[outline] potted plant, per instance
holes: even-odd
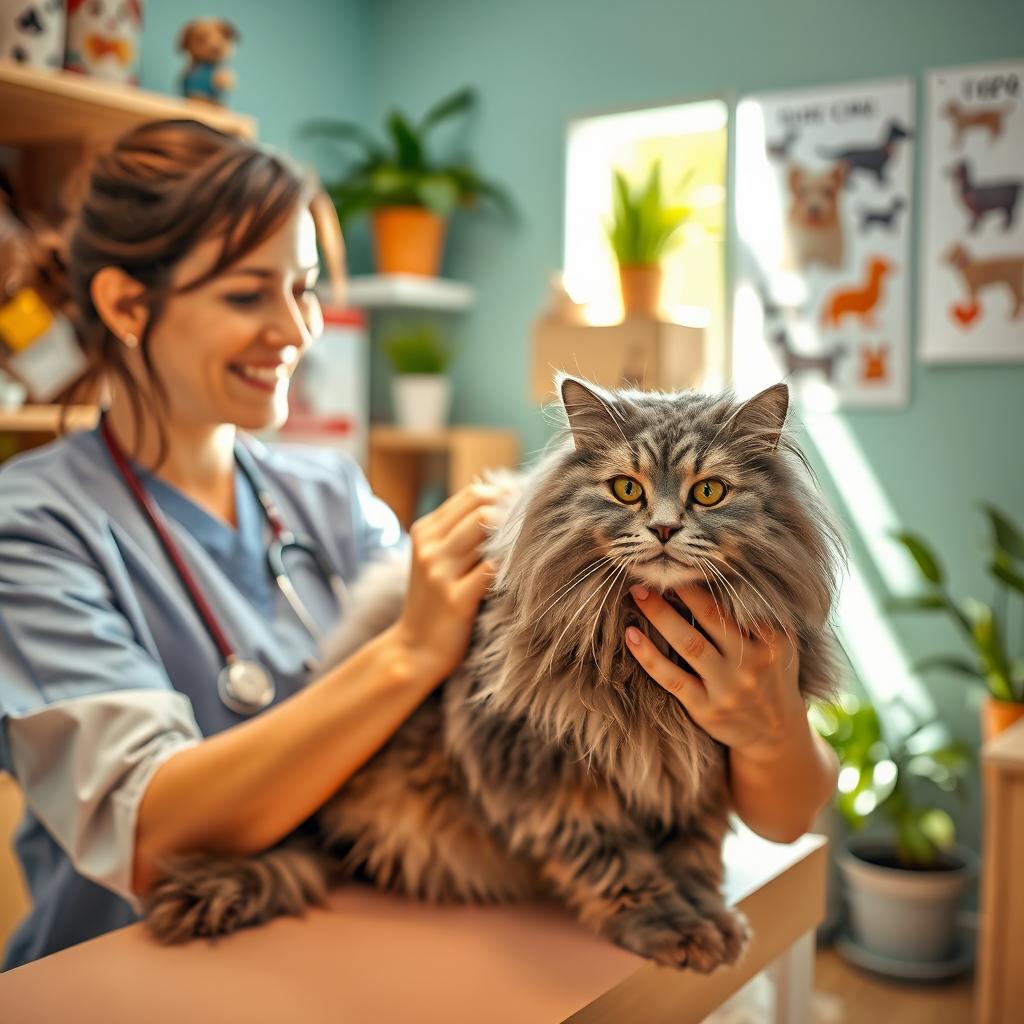
[[[386,118],[386,139],[381,143],[357,123],[321,118],[306,123],[304,134],[332,139],[355,151],[342,179],[326,185],[343,226],[356,214],[370,213],[376,266],[380,273],[406,273],[429,276],[438,274],[447,222],[457,206],[475,207],[484,199],[510,215],[514,207],[502,187],[481,177],[466,158],[434,158],[428,151],[428,141],[438,126],[470,112],[477,104],[475,91],[464,87],[432,106],[418,123],[395,109]]]
[[[939,655],[926,658],[916,663],[915,668],[920,671],[942,669],[979,682],[988,690],[982,712],[982,733],[986,741],[1024,715],[1024,657],[1012,657],[1009,651],[1008,636],[1010,606],[1024,595],[1024,533],[1006,516],[992,505],[982,505],[989,519],[991,535],[986,567],[993,580],[996,595],[991,605],[970,597],[958,604],[946,587],[946,575],[937,557],[925,540],[913,533],[894,531],[893,536],[902,543],[914,559],[926,586],[924,594],[889,599],[888,606],[895,611],[944,611],[968,641],[972,656]]]
[[[421,324],[398,328],[384,340],[384,350],[395,371],[391,384],[393,405],[397,424],[405,429],[426,432],[443,429],[447,422],[450,405],[450,384],[445,372],[450,361],[450,348],[433,325]]]
[[[624,312],[626,316],[637,315],[656,317],[659,312],[662,281],[661,259],[675,239],[680,228],[694,217],[695,208],[686,204],[668,205],[662,197],[660,163],[655,161],[644,183],[632,191],[625,177],[620,171],[613,172],[613,219],[607,226],[607,234],[618,265]],[[689,173],[684,179],[682,187],[690,177]]]
[[[969,750],[963,742],[951,739],[940,721],[922,721],[901,704],[908,727],[896,732],[891,722],[884,725],[872,704],[845,693],[837,704],[816,704],[810,710],[815,727],[837,752],[841,767],[835,805],[853,834],[840,848],[839,865],[846,885],[854,939],[858,946],[876,957],[903,963],[933,963],[948,960],[956,944],[956,913],[964,890],[976,873],[977,859],[973,852],[955,842],[955,825],[949,814],[929,801],[928,789],[963,795],[963,782],[972,764]]]

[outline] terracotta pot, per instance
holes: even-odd
[[[446,225],[445,219],[422,207],[402,206],[381,208],[372,212],[373,240],[376,266],[379,274],[401,273],[435,277],[439,272]]]
[[[1015,702],[999,700],[989,695],[985,699],[982,709],[982,731],[983,741],[987,741],[1003,731],[1020,719],[1024,717],[1024,702]]]
[[[660,311],[660,298],[662,283],[662,268],[656,264],[646,265],[619,265],[619,274],[624,313],[627,317],[632,315],[658,318]]]

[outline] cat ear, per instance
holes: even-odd
[[[617,436],[621,436],[621,429],[611,409],[609,400],[602,396],[597,388],[565,374],[556,375],[556,383],[577,448],[592,448]]]
[[[733,418],[733,433],[752,435],[762,440],[770,453],[775,451],[784,426],[789,405],[789,391],[786,383],[780,382],[766,389],[744,402],[740,409]]]

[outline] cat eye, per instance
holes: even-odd
[[[643,498],[643,489],[639,482],[629,476],[617,476],[611,482],[611,488],[615,497],[620,501],[626,504],[635,504]]]
[[[691,491],[691,495],[698,504],[708,507],[718,504],[726,494],[726,487],[719,479],[709,478],[694,485]]]

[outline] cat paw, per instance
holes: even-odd
[[[737,946],[732,932],[727,935],[715,920],[688,917],[684,919],[669,917],[649,920],[632,927],[618,941],[627,948],[658,963],[677,968],[688,968],[702,974],[709,973],[723,964],[731,963],[736,957],[732,950]]]
[[[752,936],[746,917],[739,911],[724,908],[713,912],[709,916],[722,935],[725,946],[725,956],[724,963],[732,964],[742,957]]]

